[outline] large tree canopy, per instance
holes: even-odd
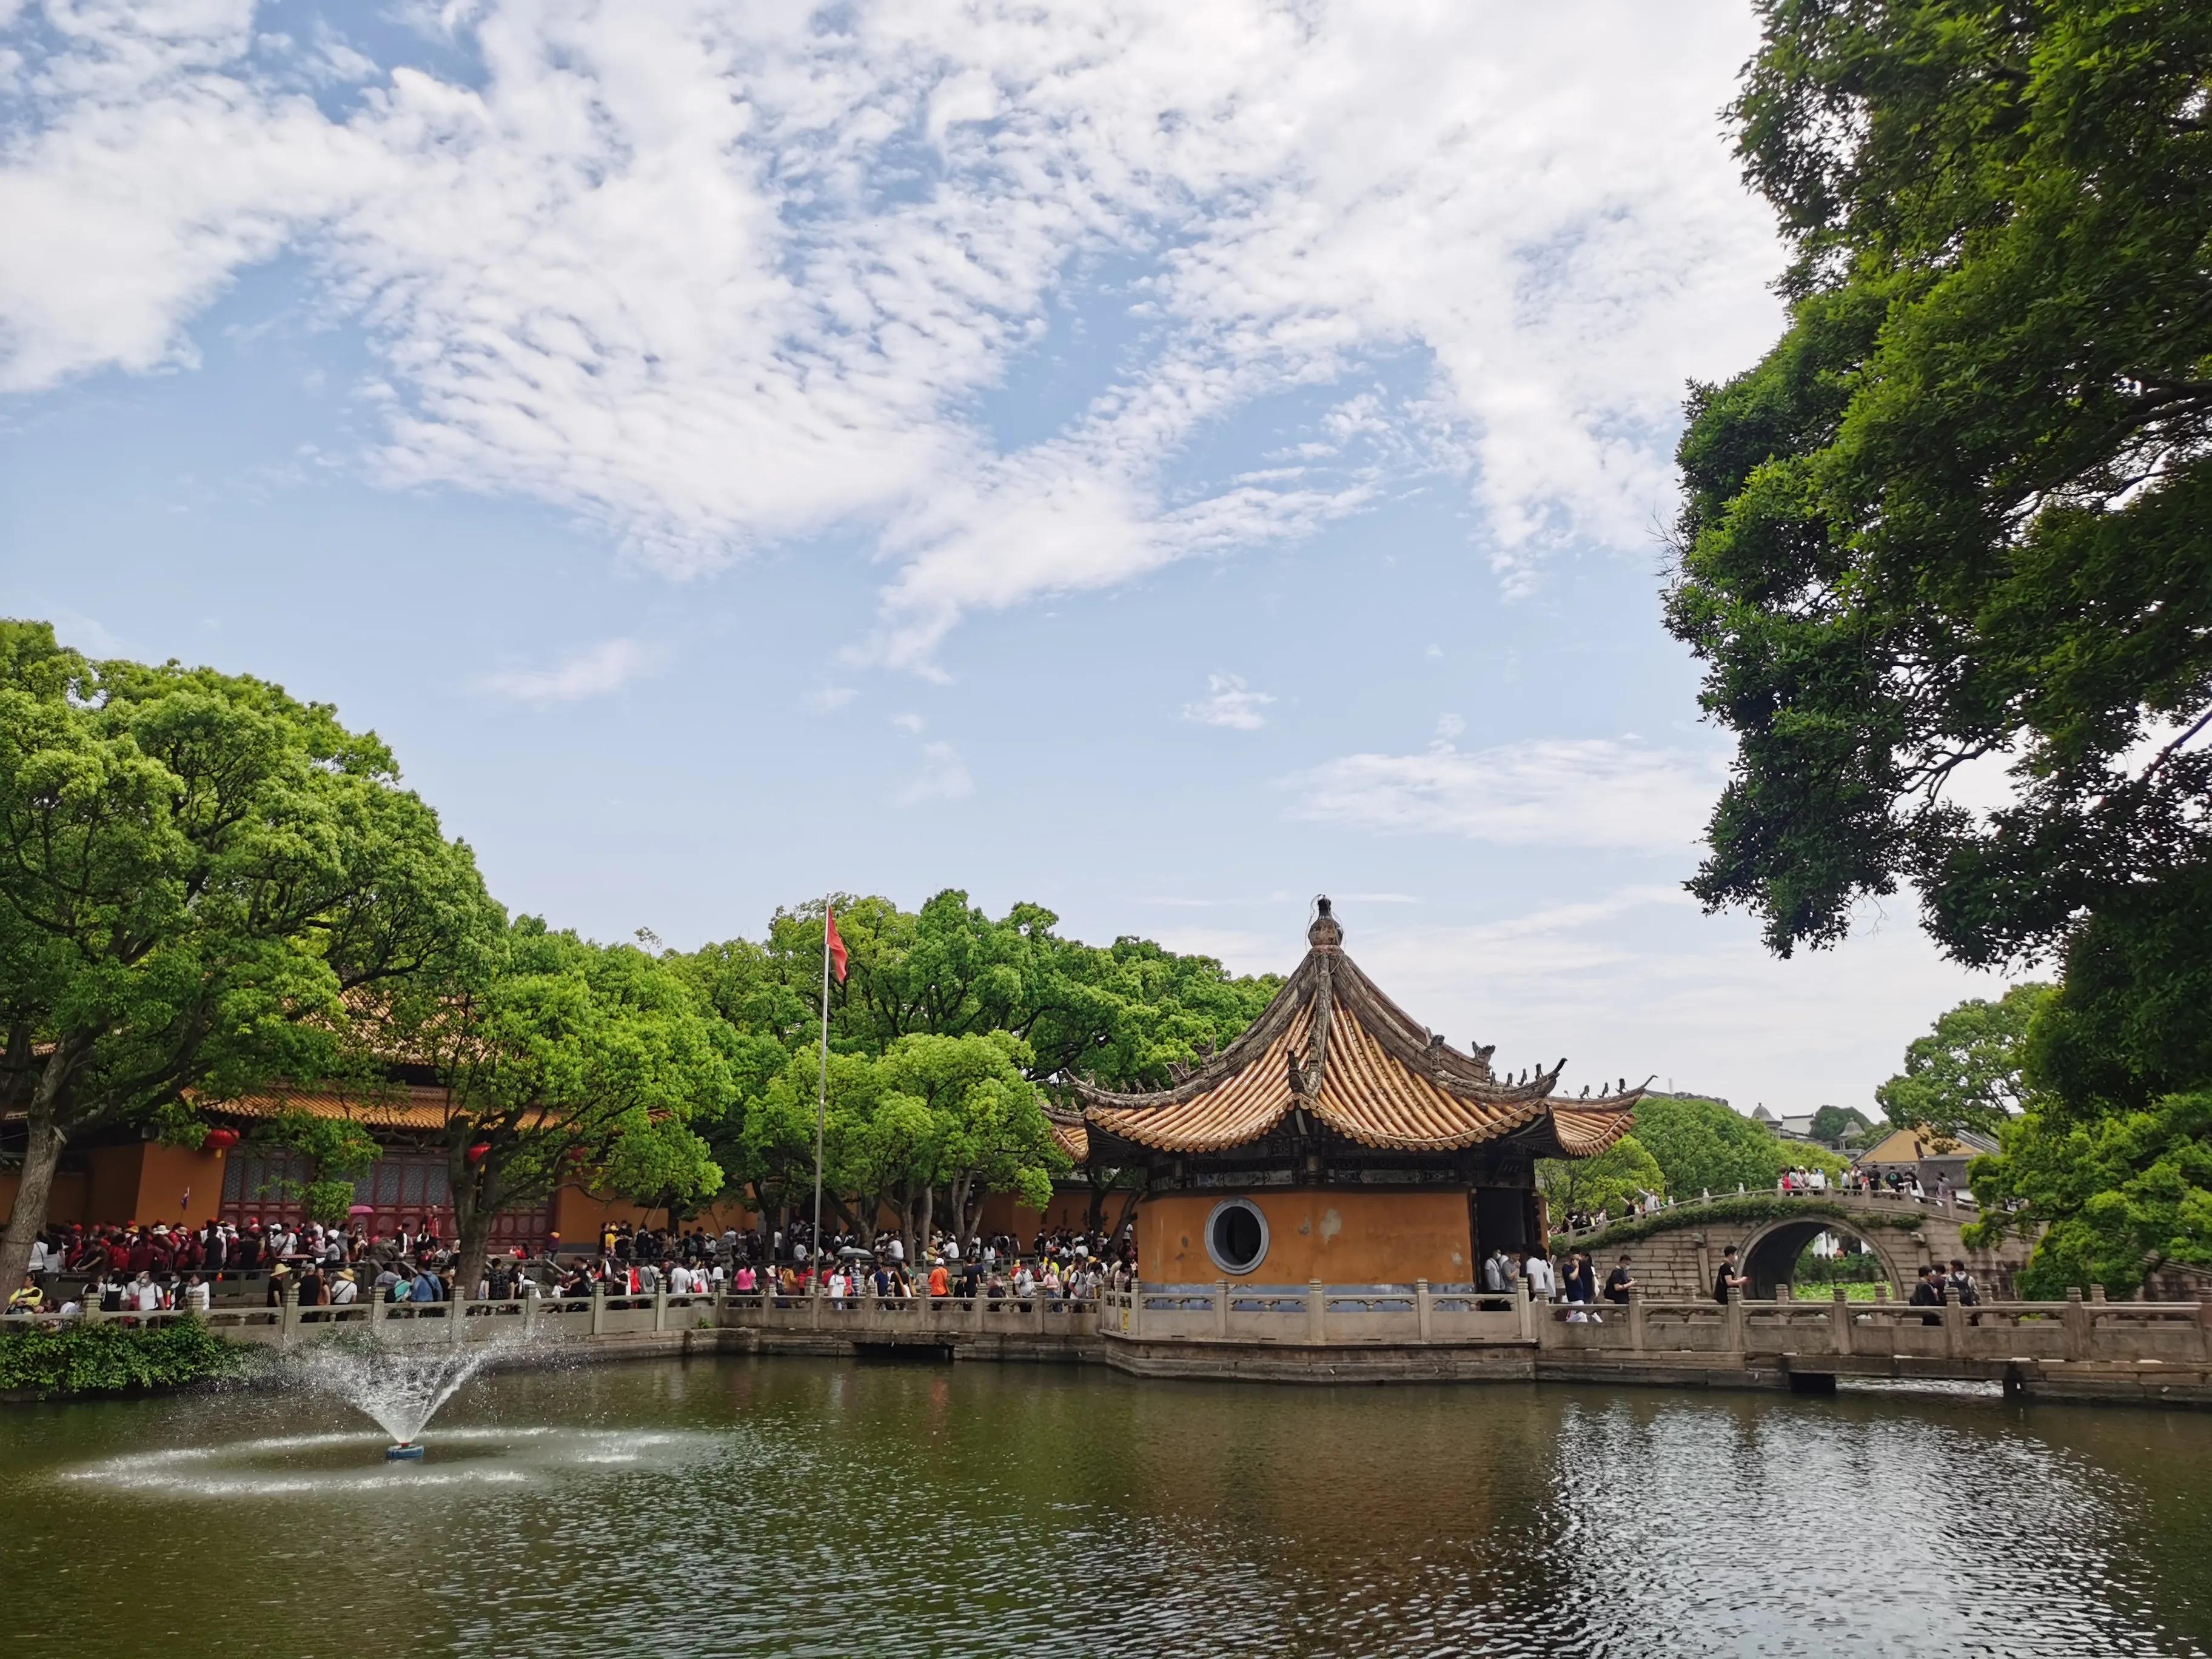
[[[1040,1081],[1073,1073],[1109,1087],[1162,1086],[1173,1066],[1233,1040],[1280,987],[1278,976],[1233,977],[1212,958],[1173,954],[1148,941],[1127,937],[1103,948],[1060,937],[1054,912],[1023,902],[996,921],[949,888],[909,913],[884,896],[838,896],[838,927],[848,947],[848,979],[830,995],[830,1045],[839,1051],[881,1054],[900,1037],[919,1033],[955,1036],[1005,1031],[1024,1045],[1026,1073]],[[718,1009],[738,1029],[776,1037],[794,1048],[813,1038],[820,1016],[823,904],[818,900],[776,912],[763,945],[741,939],[708,946],[688,958]]]
[[[489,904],[467,848],[444,840],[431,810],[398,785],[393,757],[374,737],[347,732],[327,706],[300,703],[265,682],[170,665],[94,662],[58,647],[46,623],[0,623],[0,1096],[25,1133],[21,1186],[0,1253],[0,1280],[21,1273],[46,1214],[53,1173],[66,1142],[96,1127],[152,1121],[193,1091],[219,1096],[250,1090],[275,1075],[321,1076],[342,1066],[346,995],[402,982],[438,957]]]
[[[913,1243],[949,1204],[948,1225],[969,1229],[990,1191],[1012,1191],[1041,1206],[1067,1161],[1051,1139],[1043,1109],[1054,1085],[1073,1075],[1118,1089],[1164,1086],[1181,1067],[1234,1040],[1280,987],[1279,977],[1234,977],[1211,958],[1178,955],[1138,938],[1097,947],[1060,936],[1052,911],[1021,903],[995,920],[950,889],[909,913],[883,896],[837,896],[838,927],[848,947],[848,978],[831,989],[824,1188],[832,1212],[865,1233],[888,1210]],[[771,1222],[811,1203],[822,997],[823,902],[778,911],[763,943],[735,939],[678,958],[732,1030],[737,1105],[703,1131],[731,1179],[751,1187]]]
[[[1992,6],[1981,0],[1765,0],[1765,39],[1735,109],[1748,179],[1775,204],[1795,244],[1792,325],[1761,364],[1727,385],[1695,389],[1680,454],[1686,490],[1668,624],[1708,664],[1704,705],[1739,738],[1739,767],[1712,819],[1710,855],[1693,887],[1708,903],[1754,908],[1778,951],[1842,937],[1856,900],[1916,884],[1934,934],[1957,959],[1983,964],[2046,951],[2118,896],[2212,858],[2212,11],[2179,0]],[[1985,811],[1990,773],[2008,770],[2008,799]]]
[[[2008,1075],[1982,1062],[2019,1036],[2020,1000],[1953,1016],[1885,1093],[1891,1115],[1992,1122],[2000,1097],[2019,1094],[2027,1109],[2002,1123],[2004,1152],[1974,1166],[1977,1194],[2014,1206],[1984,1230],[2049,1225],[2028,1282],[2133,1284],[2148,1260],[2212,1255],[2199,1100],[2212,1081],[2212,1012],[2203,942],[2212,936],[2212,11],[2189,0],[1762,0],[1765,38],[1735,110],[1747,178],[1776,207],[1792,243],[1790,329],[1761,363],[1724,386],[1693,387],[1680,453],[1686,490],[1668,623],[1706,664],[1704,706],[1740,743],[1694,890],[1710,906],[1753,909],[1777,951],[1840,939],[1860,900],[1917,888],[1929,930],[1953,958],[1987,966],[2061,957],[2064,982],[2027,1024],[2024,1057]]]
[[[1844,1162],[1826,1148],[1800,1141],[1784,1140],[1768,1128],[1715,1100],[1648,1095],[1637,1106],[1635,1137],[1664,1176],[1662,1192],[1681,1200],[1704,1193],[1733,1193],[1739,1186],[1755,1192],[1771,1188],[1784,1170],[1795,1165],[1840,1174]]]
[[[2053,994],[2050,986],[2030,982],[2011,988],[2001,1000],[1968,1000],[1942,1015],[1929,1033],[1908,1045],[1903,1070],[1876,1089],[1876,1098],[1892,1123],[1901,1127],[1929,1129],[1939,1139],[1966,1128],[1994,1136],[2028,1103],[2028,1087],[2025,1073],[2029,1024]]]
[[[576,1179],[640,1201],[683,1201],[717,1191],[723,1176],[694,1124],[725,1111],[733,1095],[726,1027],[713,1015],[692,980],[668,962],[631,945],[602,946],[526,916],[481,942],[447,975],[419,976],[368,1020],[367,1039],[391,1056],[428,1070],[444,1091],[444,1133],[462,1283],[471,1283],[483,1262],[491,1223],[500,1213],[542,1201],[563,1182]]]

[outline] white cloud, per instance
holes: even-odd
[[[1122,582],[1171,562],[1306,535],[1421,473],[1461,479],[1501,585],[1525,592],[1563,539],[1641,548],[1672,492],[1668,448],[1682,380],[1744,362],[1775,326],[1770,219],[1741,190],[1716,118],[1754,27],[1745,9],[1618,8],[1604,15],[1491,3],[1379,9],[1349,0],[1140,0],[1103,12],[990,0],[966,8],[732,8],[717,0],[480,0],[421,14],[470,80],[364,56],[327,30],[302,49],[252,0],[78,0],[23,44],[0,185],[0,386],[29,390],[110,366],[138,373],[193,363],[190,325],[246,268],[289,252],[319,273],[325,306],[361,321],[380,368],[362,396],[385,424],[380,476],[532,496],[600,521],[641,564],[682,577],[769,544],[856,526],[893,562],[866,657],[921,668],[963,614]],[[1099,252],[1126,261],[1146,331],[1083,410],[1056,430],[1004,440],[979,422],[976,399],[1050,334]],[[1261,398],[1315,389],[1331,399],[1284,444],[1306,467],[1173,477],[1216,428]],[[1411,391],[1374,384],[1382,359],[1427,366]]]
[[[850,686],[826,686],[809,692],[802,701],[810,711],[820,714],[832,713],[853,702],[859,695],[857,689]]]
[[[574,702],[611,694],[657,666],[657,654],[634,638],[617,637],[568,655],[551,668],[508,671],[485,676],[480,683],[485,690],[514,701],[538,703]]]
[[[900,788],[895,798],[899,805],[910,807],[933,801],[955,801],[966,799],[974,793],[973,779],[966,765],[951,744],[939,740],[922,745],[922,768]]]
[[[1685,851],[1698,840],[1725,775],[1720,757],[1652,749],[1632,740],[1545,738],[1463,752],[1448,740],[1457,731],[1448,715],[1438,729],[1447,733],[1424,752],[1411,755],[1356,754],[1326,763],[1289,779],[1294,817],[1383,832],[1448,834],[1504,845],[1559,845],[1664,852]]]
[[[126,639],[89,616],[66,607],[33,605],[27,608],[27,614],[40,615],[52,623],[58,641],[64,647],[74,647],[93,659],[138,655],[137,648]]]
[[[1266,724],[1265,708],[1277,701],[1273,694],[1250,690],[1241,676],[1218,673],[1208,675],[1208,694],[1204,699],[1184,705],[1181,717],[1196,723],[1237,730],[1257,730]]]
[[[897,728],[911,734],[918,734],[925,728],[925,720],[919,714],[909,712],[902,712],[891,716],[891,724]]]

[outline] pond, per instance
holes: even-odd
[[[846,1654],[2193,1655],[2212,1652],[2212,1415],[2018,1405],[1961,1390],[1850,1391],[1831,1399],[1529,1385],[1322,1389],[1136,1381],[1098,1369],[977,1365],[902,1367],[732,1357],[492,1374],[471,1382],[430,1427],[422,1464],[386,1464],[381,1434],[320,1395],[282,1390],[0,1410],[0,1561],[13,1650],[45,1656],[221,1653],[228,1656]]]

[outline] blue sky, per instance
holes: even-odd
[[[629,6],[562,0],[335,6],[288,0],[2,1],[0,550],[9,612],[48,617],[83,647],[263,673],[380,732],[509,904],[611,938],[645,927],[674,945],[760,930],[773,907],[830,888],[1048,904],[1079,937],[1140,933],[1255,970],[1294,962],[1311,894],[1336,895],[1352,952],[1419,1018],[1516,1066],[1571,1055],[1570,1085],[1629,1074],[1787,1109],[1863,1099],[1940,1008],[1984,987],[1934,958],[1900,901],[1834,953],[1772,963],[1741,917],[1703,918],[1680,891],[1728,749],[1696,716],[1694,666],[1658,624],[1680,388],[1748,363],[1778,330],[1771,218],[1737,184],[1717,112],[1753,40],[1743,7],[1137,4],[1043,16],[1019,8]]]

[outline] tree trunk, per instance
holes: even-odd
[[[477,1281],[483,1275],[488,1258],[489,1227],[501,1211],[489,1192],[477,1184],[481,1177],[465,1178],[452,1185],[456,1232],[454,1285],[456,1301],[472,1298]]]
[[[935,1192],[933,1184],[925,1184],[921,1194],[919,1219],[915,1230],[916,1237],[909,1246],[908,1261],[910,1273],[921,1269],[933,1229]]]
[[[46,1222],[53,1177],[67,1139],[48,1103],[34,1102],[27,1116],[27,1141],[12,1214],[3,1237],[0,1236],[0,1286],[11,1295],[27,1270],[33,1243]]]
[[[969,1229],[965,1226],[968,1195],[973,1182],[972,1175],[963,1175],[956,1178],[948,1189],[949,1211],[956,1240],[964,1250],[967,1247]]]
[[[972,1239],[979,1236],[981,1214],[989,1195],[989,1188],[975,1182],[970,1188],[967,1202],[962,1206],[961,1216],[963,1237]]]

